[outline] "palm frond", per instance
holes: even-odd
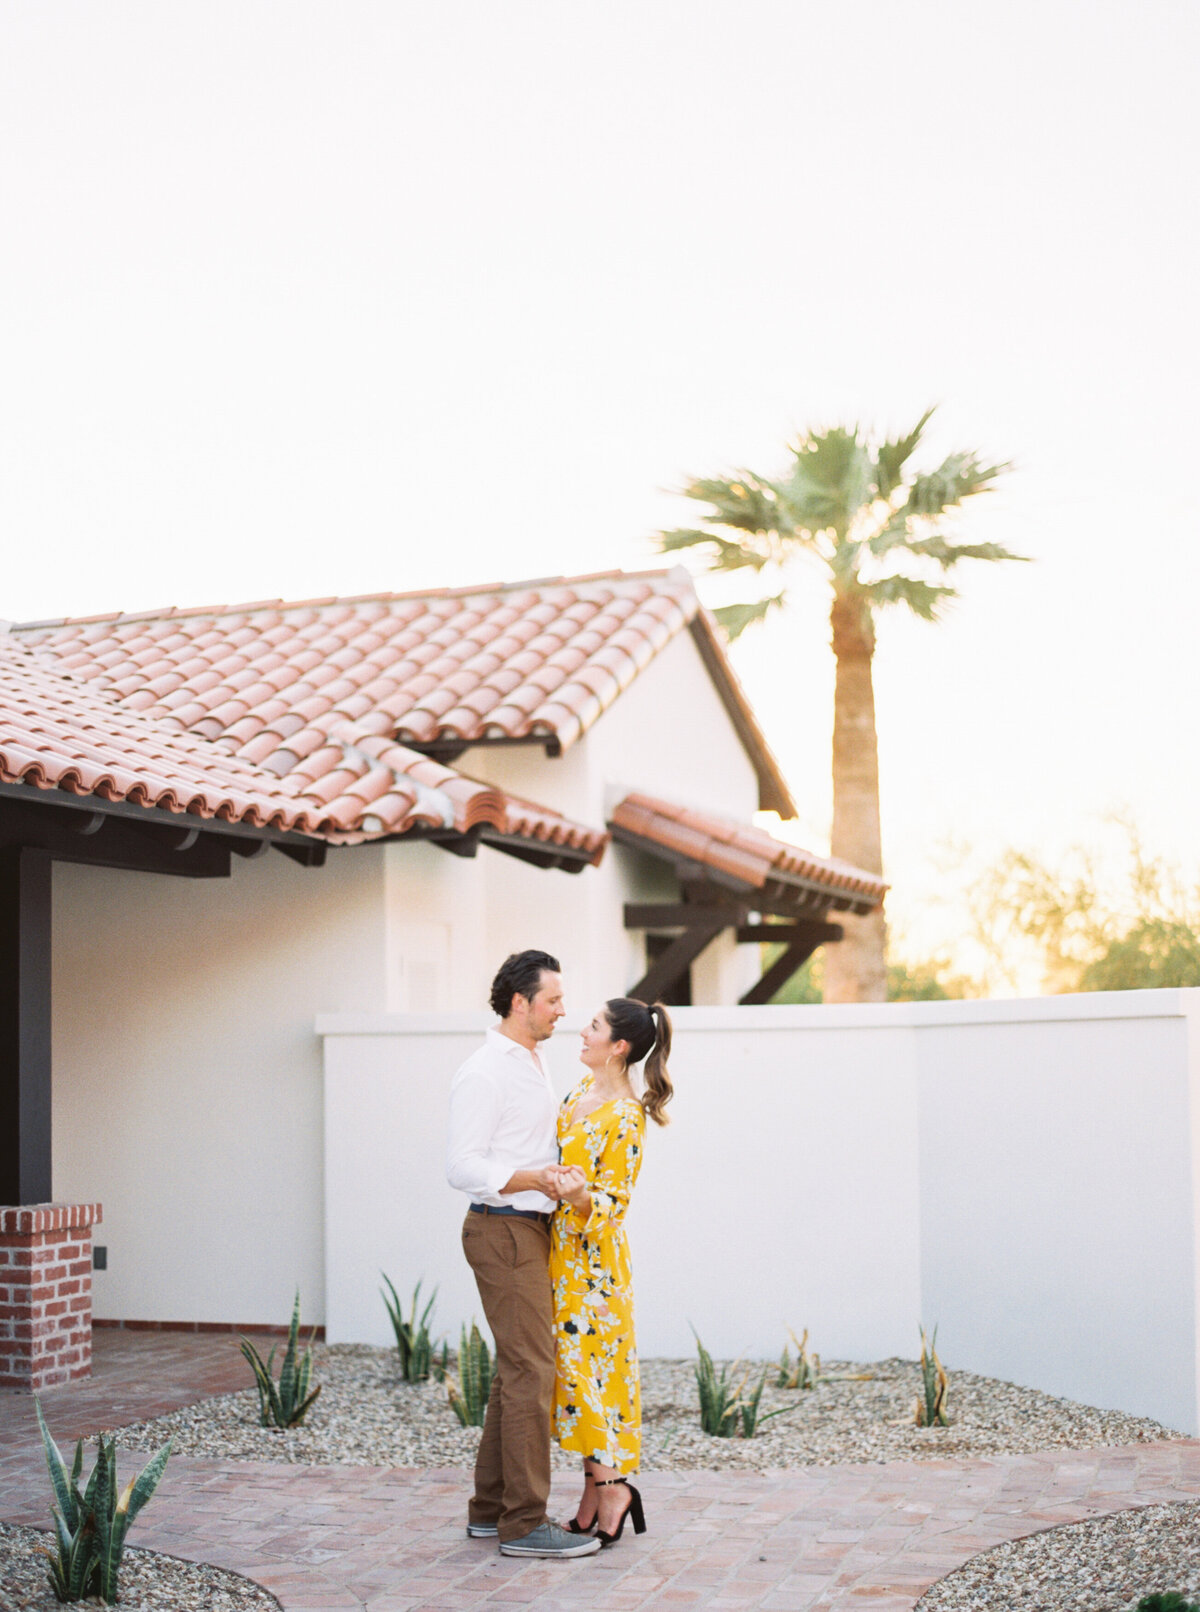
[[[782,592],[759,601],[731,605],[717,608],[713,613],[731,643],[748,627],[763,620],[772,609],[783,607],[787,596]]]
[[[834,528],[843,537],[855,515],[872,497],[874,470],[868,450],[855,426],[831,428],[802,438],[793,448],[794,459],[791,474],[783,489],[785,504],[794,525],[808,531]]]
[[[889,498],[903,481],[902,469],[920,442],[924,431],[935,411],[936,405],[926,410],[912,430],[902,437],[884,442],[879,447],[876,454],[876,487],[880,498]]]
[[[709,518],[719,524],[755,534],[777,530],[779,519],[778,492],[772,483],[750,471],[738,471],[733,478],[695,478],[682,489],[686,497],[712,505],[713,513]]]
[[[871,555],[879,557],[898,547],[908,546],[911,539],[911,521],[902,511],[893,514],[879,530],[865,540],[864,545]]]
[[[956,588],[931,584],[919,579],[902,576],[893,576],[870,583],[860,584],[860,590],[874,608],[894,604],[905,604],[920,618],[931,621],[938,619],[942,604],[947,600],[958,596]]]
[[[660,552],[668,553],[699,547],[704,544],[711,545],[713,553],[709,569],[732,570],[749,568],[760,572],[772,557],[766,547],[756,548],[744,542],[731,541],[716,533],[695,529],[676,529],[658,533],[654,540]]]
[[[913,478],[903,510],[906,515],[929,517],[937,516],[950,508],[960,506],[966,499],[990,490],[997,479],[1011,468],[1010,463],[984,464],[974,453],[958,453],[950,456],[936,469]]]
[[[944,569],[949,569],[961,560],[972,559],[987,561],[1010,560],[1028,562],[1030,557],[1018,554],[994,543],[972,544],[952,544],[936,532],[928,537],[910,540],[906,546],[909,553],[932,559]]]

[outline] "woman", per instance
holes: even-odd
[[[623,1220],[640,1167],[646,1115],[662,1126],[673,1091],[667,1070],[672,1028],[664,1005],[619,998],[609,1000],[582,1034],[581,1060],[588,1072],[561,1106],[558,1120],[560,1205],[552,1221],[550,1267],[554,1299],[556,1339],[555,1432],[561,1447],[583,1454],[584,1488],[576,1516],[567,1526],[574,1533],[596,1532],[603,1545],[614,1543],[631,1515],[636,1534],[646,1531],[641,1497],[627,1477],[638,1469],[640,1449],[640,1391],[634,1331],[631,1268]],[[632,1089],[630,1070],[646,1058],[641,1098]]]

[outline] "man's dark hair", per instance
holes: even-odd
[[[561,973],[561,966],[558,960],[547,952],[536,950],[526,950],[509,956],[498,971],[491,986],[490,1006],[500,1019],[507,1018],[511,1012],[513,996],[518,993],[530,1001],[538,990],[543,972]]]

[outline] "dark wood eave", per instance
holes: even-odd
[[[53,860],[193,877],[228,877],[231,855],[247,858],[262,855],[273,847],[306,866],[322,866],[327,849],[325,841],[269,826],[257,826],[187,813],[21,784],[0,783],[0,846],[22,845],[47,852]]]

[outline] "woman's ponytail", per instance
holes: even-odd
[[[613,1040],[626,1040],[630,1047],[627,1063],[631,1066],[647,1059],[644,1074],[645,1093],[640,1100],[644,1112],[660,1126],[669,1123],[663,1111],[673,1095],[673,1087],[667,1071],[667,1059],[671,1050],[672,1025],[665,1006],[660,1002],[649,1007],[638,999],[614,998],[606,1003],[605,1010]]]
[[[672,1026],[666,1007],[661,1003],[654,1003],[649,1010],[654,1023],[655,1040],[646,1062],[644,1074],[645,1091],[642,1101],[644,1112],[661,1127],[670,1122],[664,1111],[673,1095],[673,1086],[668,1073],[667,1060],[671,1051]]]

